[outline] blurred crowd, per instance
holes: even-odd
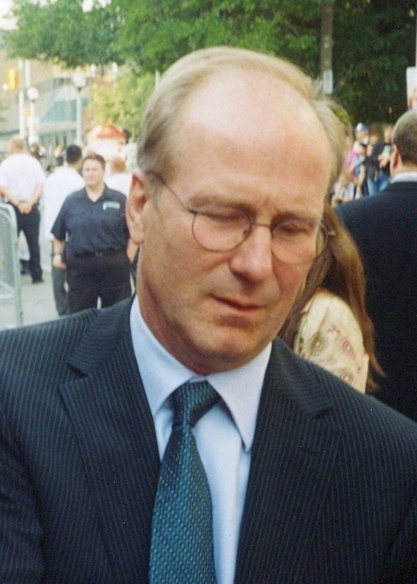
[[[112,285],[111,303],[131,294],[130,263],[126,253],[134,254],[135,250],[129,248],[124,208],[131,181],[132,162],[123,156],[111,156],[106,159],[87,148],[83,151],[76,143],[66,147],[56,146],[53,160],[48,159],[45,149],[40,143],[32,143],[28,150],[23,139],[16,136],[9,140],[6,155],[0,166],[0,197],[14,208],[18,229],[21,273],[30,275],[34,284],[44,282],[41,261],[41,241],[51,241],[51,265],[53,292],[57,314],[61,316],[90,307],[108,305],[109,299],[106,291],[102,291],[104,283]],[[74,285],[72,290],[69,282],[75,264],[82,262],[81,258],[95,258],[88,266],[88,272]],[[62,208],[67,200],[72,201],[78,192],[79,196],[69,223],[61,218]],[[118,254],[123,266],[123,276],[120,281],[120,273],[113,274],[113,280],[108,281],[108,273],[112,277],[114,254]],[[54,234],[54,226],[59,217],[61,230],[61,244],[57,244]],[[83,302],[74,302],[71,310],[70,296],[75,294],[79,297],[83,296]],[[76,253],[71,259],[71,251],[76,240]],[[80,196],[84,206],[84,213],[80,213]],[[117,288],[122,286],[122,296],[118,297]],[[57,262],[58,247],[62,262]],[[69,271],[66,264],[69,256]],[[75,285],[79,289],[74,292]]]
[[[353,133],[348,132],[346,154],[343,170],[335,186],[332,198],[333,206],[365,196],[372,196],[378,193],[386,187],[390,179],[390,159],[392,144],[392,134],[393,128],[392,124],[370,126],[360,121],[356,126]]]

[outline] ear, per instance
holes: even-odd
[[[392,148],[390,159],[390,170],[391,174],[394,174],[396,169],[397,169],[401,161],[401,158],[398,149],[396,145],[393,145]]]
[[[144,237],[143,212],[147,202],[148,202],[149,182],[145,174],[140,171],[135,171],[132,175],[131,184],[126,205],[126,219],[131,239],[135,244],[139,245],[143,243]]]

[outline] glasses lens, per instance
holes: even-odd
[[[237,248],[249,236],[252,227],[250,219],[244,212],[238,209],[220,206],[208,206],[197,210],[193,210],[194,215],[192,229],[195,240],[204,248],[210,251],[231,251]],[[323,251],[327,242],[327,231],[322,224],[301,220],[291,220],[279,223],[272,230],[271,239],[272,253],[280,261],[290,264],[301,264],[311,262]]]
[[[238,209],[220,206],[209,206],[198,210],[194,215],[193,226],[193,233],[196,240],[201,246],[210,251],[231,251],[242,243],[250,230],[250,222],[246,215]]]
[[[310,262],[323,252],[327,242],[327,232],[325,228],[322,224],[316,225],[304,222],[290,221],[277,225],[274,229],[272,235],[272,253],[280,261],[290,264],[302,264]]]

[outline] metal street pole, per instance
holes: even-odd
[[[76,108],[76,143],[80,146],[82,145],[83,131],[83,111],[82,94],[82,90],[86,84],[86,79],[83,73],[78,71],[74,73],[72,79],[77,91]]]
[[[76,112],[76,143],[79,145],[83,144],[82,143],[82,130],[83,132],[82,125],[82,101],[81,88],[77,88]]]
[[[29,133],[28,131],[29,145],[39,141],[38,130],[38,121],[35,114],[35,104],[39,97],[39,91],[35,86],[30,86],[27,90],[27,96],[30,102]]]
[[[26,140],[26,134],[25,111],[25,89],[26,81],[24,75],[24,65],[23,60],[19,59],[18,63],[19,79],[18,107],[19,117],[19,135],[22,139]]]
[[[415,54],[415,65],[417,68],[417,0],[416,2],[415,10],[416,24],[416,37]]]
[[[334,0],[327,0],[323,2],[321,17],[321,51],[320,55],[321,59],[320,64],[321,79],[324,93],[330,96],[333,92],[333,71],[332,60],[333,38],[333,8]]]

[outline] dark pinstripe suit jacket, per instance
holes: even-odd
[[[138,584],[146,582],[151,519],[159,462],[153,424],[133,353],[129,329],[129,302],[124,302],[105,311],[89,311],[52,323],[0,334],[0,583]],[[396,583],[417,582],[417,425],[369,397],[359,395],[329,374],[292,354],[279,342],[274,346],[263,389],[238,553],[236,577],[237,583]]]

